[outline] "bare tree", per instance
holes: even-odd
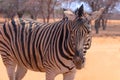
[[[5,17],[12,19],[17,13],[19,17],[22,17],[24,13],[24,7],[25,9],[24,4],[26,0],[1,0],[0,3],[0,11],[5,14]]]
[[[25,10],[29,11],[30,14],[33,19],[37,19],[38,16],[42,16],[44,24],[46,21],[48,23],[51,15],[54,14],[54,9],[56,5],[57,1],[58,0],[28,0],[30,1],[26,2],[26,5],[27,9]]]
[[[28,12],[29,13],[31,18],[33,19],[37,19],[38,16],[40,12],[40,6],[41,4],[39,0],[28,0],[25,4],[26,9],[25,7],[26,12]]]
[[[16,9],[14,0],[3,0],[5,1],[1,1],[0,6],[0,10],[3,11],[1,12],[5,14],[5,17],[11,18],[11,19],[15,16],[16,12],[17,9]]]
[[[92,9],[92,11],[94,11],[98,10],[102,7],[105,7],[105,9],[103,13],[100,17],[100,18],[95,21],[95,26],[94,24],[96,32],[97,33],[99,33],[99,29],[101,25],[103,28],[103,30],[105,30],[107,25],[107,19],[108,21],[107,16],[107,15],[109,12],[110,11],[114,8],[116,4],[119,0],[82,0],[83,1],[89,4]],[[80,0],[80,1],[81,1],[81,0]]]
[[[26,7],[25,6],[25,2],[28,0],[14,0],[16,1],[15,5],[16,3],[17,13],[18,17],[21,18],[22,18],[23,14],[24,15]]]
[[[43,21],[48,23],[50,18],[53,13],[54,16],[54,9],[56,5],[57,1],[58,0],[1,0],[0,3],[0,11],[4,13],[6,16],[7,17],[12,19],[16,14],[21,18],[25,12],[29,13],[32,19],[38,19],[36,18],[40,15],[41,17],[42,15]]]

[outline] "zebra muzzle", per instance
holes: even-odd
[[[76,69],[80,69],[84,67],[85,59],[84,54],[82,53],[78,53],[80,52],[76,53],[74,57],[73,58],[73,63],[75,64],[76,68]]]

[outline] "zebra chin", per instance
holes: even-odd
[[[85,57],[84,57],[81,59],[80,57],[76,56],[73,57],[73,62],[75,65],[76,69],[80,69],[84,68],[85,62]]]

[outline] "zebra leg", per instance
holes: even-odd
[[[17,65],[16,75],[15,76],[15,80],[22,80],[22,79],[25,75],[27,71],[27,69],[19,65]]]
[[[10,80],[15,80],[15,71],[16,63],[10,60],[7,56],[3,56],[1,55],[3,62],[6,68],[9,79]]]
[[[75,72],[76,74],[76,69],[75,68],[73,69],[72,70],[68,72],[63,74],[63,80],[74,80]]]
[[[56,73],[53,71],[46,71],[46,80],[54,80],[56,76]]]

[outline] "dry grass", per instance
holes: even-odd
[[[93,36],[92,46],[90,50],[88,50],[88,52],[86,56],[86,63],[85,68],[81,69],[83,70],[78,70],[75,77],[75,80],[120,80],[120,28],[119,24],[120,26],[120,21],[119,21],[112,20],[108,22],[109,27],[108,25],[106,32],[100,29],[101,30],[99,35],[101,35],[102,36],[97,36],[96,33],[95,35],[93,30],[94,38]],[[23,80],[45,80],[45,73],[36,72],[30,71],[28,71],[28,72],[24,78]],[[8,80],[7,74],[4,66],[0,57],[0,80]],[[62,80],[62,75],[58,76],[57,76],[55,80]]]

